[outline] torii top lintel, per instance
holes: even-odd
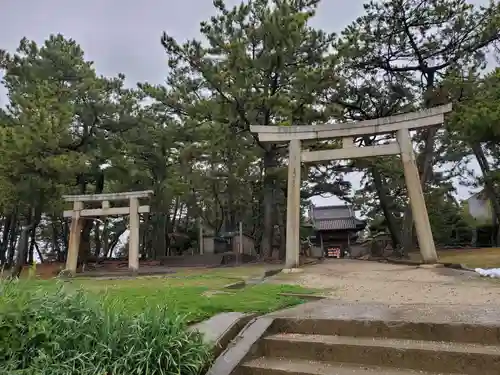
[[[302,140],[323,139],[345,137],[352,137],[366,135],[371,135],[395,132],[400,129],[408,129],[408,130],[441,125],[444,121],[444,115],[452,111],[452,103],[435,107],[429,109],[370,120],[348,123],[313,125],[273,126],[252,125],[250,128],[251,132],[258,133],[260,142],[287,142],[293,140]]]
[[[117,193],[90,194],[86,195],[63,195],[63,200],[70,202],[80,202],[103,201],[110,201],[127,200],[133,198],[147,198],[151,196],[154,192],[150,190],[144,191],[137,191]]]

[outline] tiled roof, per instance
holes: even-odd
[[[343,205],[344,206],[316,206],[312,207],[311,212],[311,218],[313,221],[318,220],[330,219],[349,218],[353,217],[353,211],[351,206],[347,206]]]
[[[354,230],[358,230],[362,229],[366,226],[365,222],[364,222],[353,217],[349,218],[330,219],[316,220],[314,223],[314,229],[319,230],[347,230],[351,229]]]
[[[315,230],[361,230],[365,228],[366,224],[365,222],[357,219],[354,214],[353,206],[341,205],[335,206],[312,206],[310,210],[310,218]]]

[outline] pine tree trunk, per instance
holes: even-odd
[[[32,264],[34,261],[34,255],[36,244],[36,231],[41,219],[41,206],[39,205],[34,210],[32,226],[33,225],[31,232],[29,249],[28,254],[28,264]]]
[[[1,266],[5,265],[7,257],[8,241],[12,223],[13,219],[13,213],[9,213],[5,218],[3,227],[2,238],[0,246],[0,266]]]
[[[270,258],[272,255],[272,249],[274,233],[274,221],[275,189],[275,177],[273,173],[273,169],[276,165],[276,155],[275,150],[272,146],[271,149],[265,152],[264,163],[265,174],[263,184],[263,212],[262,235],[260,249],[262,258]]]
[[[286,222],[285,211],[282,206],[278,205],[277,206],[277,220],[279,228],[279,231],[280,235],[279,236],[280,240],[279,253],[279,259],[283,261],[286,257]]]
[[[15,249],[18,233],[17,234],[17,230],[19,223],[18,221],[17,208],[14,213],[8,233],[9,235],[8,239],[7,256],[6,267],[10,267],[13,265],[15,253]]]
[[[373,179],[374,183],[383,213],[387,222],[387,226],[390,233],[391,239],[393,243],[393,248],[396,249],[401,246],[401,241],[400,230],[398,226],[394,216],[390,208],[390,201],[388,196],[387,196],[382,177],[380,172],[378,168],[374,165],[371,169]]]
[[[500,232],[499,228],[500,218],[500,203],[497,192],[496,187],[491,177],[491,171],[486,157],[482,148],[480,144],[475,144],[471,146],[477,160],[484,178],[484,190],[488,199],[489,199],[492,208],[494,219],[492,223],[496,231],[496,235],[494,235],[493,241],[497,247],[500,243]]]
[[[95,223],[94,232],[94,243],[95,247],[94,256],[97,260],[99,259],[102,251],[102,244],[100,232],[100,224],[97,220]]]

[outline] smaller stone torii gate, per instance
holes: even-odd
[[[300,231],[300,210],[301,162],[307,163],[332,160],[337,160],[400,154],[402,161],[407,189],[422,257],[425,263],[432,264],[436,263],[438,258],[436,252],[424,198],[410,136],[410,130],[442,125],[444,121],[444,115],[452,110],[452,105],[448,104],[421,111],[353,123],[295,126],[263,126],[255,125],[251,126],[251,132],[258,133],[260,142],[277,143],[289,142],[288,185],[287,206],[286,253],[286,268],[294,268],[299,265]],[[342,148],[338,149],[313,151],[301,150],[301,141],[327,140],[325,139],[342,138]],[[375,146],[357,147],[354,143],[354,138],[365,136],[396,133],[396,142]]]
[[[139,198],[149,198],[153,193],[153,191],[133,191],[135,192],[115,193],[84,195],[66,195],[62,198],[68,202],[73,202],[73,209],[64,211],[64,217],[71,217],[71,223],[68,250],[65,273],[71,276],[76,274],[78,255],[80,244],[81,233],[85,219],[91,219],[98,216],[129,215],[129,252],[128,256],[129,270],[135,273],[139,268],[139,241],[140,213],[148,213],[150,209],[149,205],[139,206]],[[128,201],[128,205],[120,207],[111,207],[110,201]],[[100,202],[101,208],[84,208],[85,203],[95,203]]]

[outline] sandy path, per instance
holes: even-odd
[[[474,273],[441,268],[435,269],[426,269],[400,265],[352,260],[328,260],[322,263],[306,267],[303,273],[283,276],[283,282],[299,284],[306,287],[330,289],[329,296],[348,302],[379,302],[393,304],[409,303],[414,304],[422,303],[471,305],[484,304],[500,304],[500,282],[479,279]]]

